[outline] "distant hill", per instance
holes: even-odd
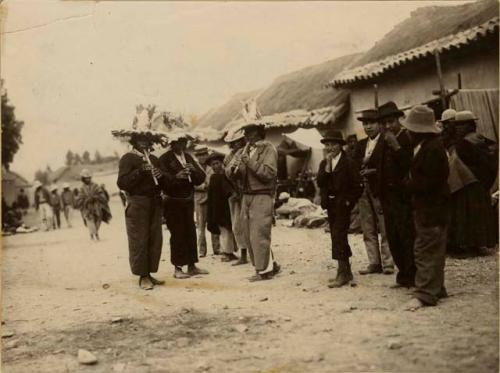
[[[242,109],[241,102],[253,97],[257,97],[258,108],[263,115],[267,115],[299,109],[311,110],[337,104],[339,99],[346,99],[342,91],[324,87],[330,78],[338,73],[357,58],[359,54],[342,57],[316,65],[308,67],[277,77],[270,86],[261,91],[256,91],[237,94],[224,104],[211,110],[200,119],[197,128],[213,127],[220,130],[224,128],[226,124],[237,117]]]
[[[410,17],[397,25],[354,63],[352,67],[361,66],[410,49],[415,48],[437,39],[466,30],[479,25],[494,17],[499,15],[499,4],[498,0],[482,0],[475,2],[462,5],[446,6],[432,6],[419,8],[412,12]]]

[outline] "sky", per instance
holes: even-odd
[[[200,116],[210,109],[223,103],[235,93],[264,88],[279,75],[345,55],[366,50],[418,7],[430,5],[451,5],[462,1],[429,1],[233,2],[94,1],[8,0],[1,4],[1,76],[4,80],[10,102],[14,105],[17,118],[24,121],[23,143],[10,168],[32,181],[35,170],[51,165],[52,170],[62,166],[68,149],[81,154],[84,150],[109,155],[122,147],[109,135],[112,129],[131,125],[136,104],[156,104],[159,109],[181,113],[188,118],[192,115]]]

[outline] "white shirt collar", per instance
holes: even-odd
[[[184,152],[180,152],[182,153],[180,155],[174,152],[175,157],[178,159],[182,166],[185,166],[186,164],[186,160]]]

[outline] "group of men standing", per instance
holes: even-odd
[[[342,287],[354,278],[348,261],[352,254],[347,238],[351,211],[354,205],[358,204],[363,236],[369,265],[358,273],[364,275],[377,273],[394,274],[394,264],[398,270],[394,287],[415,287],[414,297],[407,307],[413,309],[426,305],[436,305],[439,299],[447,295],[444,283],[444,267],[450,217],[449,161],[446,149],[432,109],[419,105],[412,108],[407,116],[391,101],[375,109],[363,110],[358,118],[368,138],[360,141],[353,157],[347,155],[342,148],[345,142],[340,132],[336,131],[329,132],[323,139],[327,154],[318,171],[318,184],[321,188],[322,204],[328,212],[332,242],[332,257],[338,261],[337,276],[330,280],[328,287]]]
[[[248,280],[257,281],[270,279],[281,270],[271,251],[271,232],[277,173],[277,151],[271,143],[265,140],[264,126],[248,125],[226,138],[232,150],[227,157],[216,153],[204,155],[200,151],[198,160],[187,151],[188,135],[179,133],[169,139],[170,149],[158,158],[149,154],[154,143],[139,131],[129,139],[133,149],[122,157],[119,164],[118,187],[127,193],[127,203],[125,212],[129,249],[129,256],[132,273],[139,276],[139,287],[148,290],[165,282],[154,278],[151,274],[157,272],[162,249],[162,214],[170,233],[170,244],[171,262],[174,267],[174,278],[182,279],[197,275],[205,275],[209,272],[197,266],[198,258],[197,242],[200,238],[200,256],[206,256],[206,241],[204,231],[206,224],[213,235],[212,241],[219,242],[219,246],[214,246],[214,252],[222,251],[226,262],[236,258],[234,254],[237,248],[241,250],[241,256],[236,264],[247,263],[247,251],[257,272]],[[195,210],[200,231],[201,236],[197,236],[194,218]],[[187,272],[183,271],[183,266],[187,266]]]

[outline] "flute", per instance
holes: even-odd
[[[148,150],[144,150],[143,153],[147,162],[150,166],[154,167],[151,161],[149,156],[149,152]],[[158,187],[159,185],[159,183],[156,177],[152,171],[151,169],[153,179],[156,186]]]
[[[239,167],[241,163],[241,157],[236,159],[231,168],[232,173],[234,174]],[[242,152],[241,155],[245,154],[248,150],[250,143],[246,143],[245,147],[244,147]]]

